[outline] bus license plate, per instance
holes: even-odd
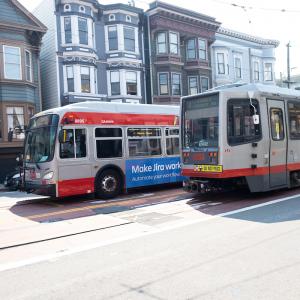
[[[195,166],[194,170],[200,172],[212,172],[219,173],[223,171],[223,169],[222,165],[195,165]]]

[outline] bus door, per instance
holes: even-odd
[[[89,193],[93,192],[93,182],[91,172],[91,165],[88,160],[87,132],[86,128],[68,128],[63,130],[64,138],[60,141],[59,148],[58,173],[59,176],[58,191],[59,196],[68,196],[72,195]]]
[[[287,139],[286,129],[284,101],[278,100],[272,100],[268,99],[269,128],[270,132],[270,139],[269,168],[270,184],[270,188],[274,187],[283,186],[287,184]]]

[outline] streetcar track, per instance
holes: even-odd
[[[60,239],[74,236],[103,230],[119,227],[126,225],[129,225],[135,223],[131,221],[130,221],[119,224],[113,225],[91,229],[77,232],[63,235],[53,237],[27,242],[16,244],[5,246],[0,247],[0,251],[8,250],[9,249],[16,248],[29,245],[36,244],[44,242],[56,240]]]

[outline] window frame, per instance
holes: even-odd
[[[285,134],[284,117],[284,112],[282,108],[278,107],[270,107],[269,110],[269,118],[271,133],[272,140],[275,142],[284,141],[285,139]],[[281,123],[283,128],[282,132],[283,136],[278,139],[276,139],[275,140],[274,135],[272,120],[272,112],[273,110],[277,110],[281,112]]]
[[[171,72],[171,95],[174,96],[182,96],[182,74],[177,72]],[[175,84],[178,85],[179,85],[179,94],[174,94],[173,91],[173,84],[174,86],[173,80],[173,76],[176,75],[174,76],[179,75],[179,84]]]
[[[300,103],[296,101],[288,101],[287,104],[288,123],[289,133],[289,138],[292,140],[300,140],[300,121],[299,124],[299,133],[296,133],[296,135],[291,133],[291,121],[292,121],[291,117],[290,104],[297,105],[299,106],[299,112],[300,110]],[[299,121],[300,119],[300,112],[299,114]],[[297,114],[296,116],[298,116]],[[297,124],[296,125],[297,127]]]
[[[26,81],[31,82],[33,82],[33,76],[32,59],[32,55],[31,51],[30,51],[26,49],[25,50],[25,77]],[[30,63],[28,66],[27,62],[27,58],[26,54],[29,54],[29,63]],[[27,77],[27,70],[29,67],[29,80]]]
[[[229,106],[234,104],[235,103],[231,104],[233,102],[237,102],[236,106],[237,105],[246,106],[247,103],[250,106],[250,100],[246,98],[232,98],[228,99],[226,107],[227,107],[226,118],[226,125],[227,135],[226,133],[227,139],[227,144],[230,146],[236,146],[250,144],[254,142],[257,142],[261,140],[263,136],[261,121],[259,124],[253,126],[258,126],[259,134],[256,138],[252,138],[251,140],[235,141],[230,141],[229,138]],[[252,102],[255,106],[256,104],[257,114],[260,115],[260,104],[258,100],[256,99],[252,99]],[[240,103],[243,102],[245,103]]]
[[[167,32],[163,31],[164,32],[158,32],[156,36],[156,52],[158,55],[162,54],[166,54],[168,53],[167,42]],[[164,53],[159,51],[160,47],[158,46],[163,45],[164,45],[165,49]],[[164,42],[159,42],[159,35],[164,35]]]
[[[226,74],[225,63],[225,53],[221,52],[217,52],[216,54],[217,58],[217,70],[219,75],[224,75]],[[221,56],[222,58],[222,62],[219,61],[219,57]],[[221,72],[221,68],[219,67],[223,67],[223,72]]]
[[[136,44],[137,40],[136,42],[135,32],[135,28],[131,26],[123,26],[123,30],[124,44],[124,51],[134,53],[136,52]],[[126,49],[126,40],[129,41],[134,42],[134,45],[133,50],[129,49],[131,50]],[[132,30],[133,32],[133,39],[130,37],[126,37],[125,34],[125,30],[127,29]]]
[[[204,39],[200,38],[199,37],[197,41],[198,43],[198,56],[199,60],[206,60],[208,59],[207,50],[207,41]],[[200,44],[199,41],[203,41],[205,46],[204,50],[203,48],[200,48]],[[204,53],[204,57],[206,58],[202,58],[200,55],[200,53]]]
[[[273,64],[269,62],[265,62],[267,63],[264,63],[264,81],[270,82],[273,81]],[[267,70],[266,66],[270,66],[270,70]],[[269,78],[270,75],[270,79],[266,79],[268,78],[267,77]]]
[[[109,72],[110,76],[110,92],[111,96],[117,96],[121,95],[121,88],[120,75],[120,71],[118,70],[112,70]],[[118,83],[118,89],[119,93],[113,93],[112,83],[113,85],[114,83]],[[119,81],[112,81],[112,73],[118,73],[118,77]]]
[[[197,58],[197,49],[196,38],[191,38],[187,40],[186,47],[186,56],[187,60],[196,60]],[[189,48],[189,42],[192,41],[194,42],[194,48]],[[190,57],[189,54],[190,51],[193,51],[194,55],[193,57]]]
[[[164,127],[165,140],[164,144],[165,148],[165,155],[169,156],[171,157],[180,155],[180,138],[179,127],[166,127],[165,129]],[[172,154],[168,154],[167,151],[167,139],[175,139],[173,138],[178,138],[178,153]],[[176,134],[167,134],[168,131],[175,130],[173,129],[177,129],[178,131],[178,135]]]
[[[125,71],[125,77],[126,91],[126,95],[133,96],[138,96],[138,73],[136,71],[132,71],[129,70]],[[132,94],[128,93],[128,87],[129,83],[131,85],[135,84],[136,90],[136,94]],[[127,74],[130,73],[135,74],[135,82],[133,81],[128,81]]]
[[[241,57],[237,56],[234,57],[234,61],[235,77],[237,79],[242,79],[242,61]],[[238,62],[240,63],[237,63]]]
[[[72,44],[73,42],[72,25],[72,20],[71,16],[64,16],[63,18],[64,34],[64,43],[67,44]],[[71,27],[67,30],[66,31],[67,26],[66,25],[66,20],[69,19],[70,23],[69,27]],[[70,40],[67,41],[67,36],[70,37]],[[70,31],[70,35],[66,34],[67,32],[69,33]]]
[[[158,126],[132,126],[130,127],[126,127],[126,151],[128,158],[132,158],[131,159],[136,158],[147,157],[145,158],[157,157],[161,157],[164,155],[163,144],[163,128]],[[137,155],[131,156],[130,154],[129,145],[129,141],[132,140],[144,140],[142,139],[153,140],[159,140],[160,142],[160,148],[161,152],[160,154],[150,155]],[[160,129],[157,131],[161,133],[160,134],[156,136],[135,136],[133,137],[128,135],[128,131],[131,129],[136,129],[134,130],[141,129],[139,130],[156,129]]]
[[[24,129],[25,124],[26,120],[25,115],[25,106],[19,105],[11,103],[12,104],[4,106],[5,110],[6,123],[7,127],[7,133],[8,133],[10,128],[14,129],[13,130],[13,134],[12,141],[23,141],[25,138],[25,136],[18,138],[18,136],[15,132],[15,128],[10,127],[9,124],[9,116],[15,117],[14,116],[14,115],[18,116],[22,116],[21,122],[22,120],[24,124],[20,124],[20,127]],[[8,113],[8,109],[10,108],[15,109],[15,108],[19,108],[22,109],[22,114],[21,114],[15,113],[17,114],[12,113]],[[19,118],[17,117],[18,122],[19,122]],[[8,141],[8,137],[7,135],[7,139]]]
[[[78,32],[79,44],[82,45],[88,46],[89,44],[89,34],[88,23],[88,19],[84,17],[78,17]],[[84,20],[86,25],[86,30],[81,30],[80,27],[80,20]],[[81,38],[81,34],[79,33],[83,32],[85,34],[84,36],[86,39],[86,43],[82,43]]]
[[[117,25],[111,25],[107,27],[107,31],[108,45],[108,51],[118,51],[119,47],[118,42],[118,30]],[[116,41],[116,48],[111,48],[111,41]],[[115,32],[116,34],[116,36],[112,37],[110,37],[110,32]],[[110,28],[115,28],[115,30],[114,31],[110,31]]]
[[[166,96],[170,95],[170,86],[169,73],[167,72],[159,72],[157,73],[158,75],[158,91],[160,96]],[[160,77],[162,75],[166,75],[167,80],[167,84],[161,84]],[[161,93],[161,86],[165,86],[166,85],[167,87],[167,93]]]
[[[68,93],[75,92],[75,81],[74,70],[74,66],[72,65],[66,65],[66,75],[67,87],[67,91]],[[73,91],[70,91],[69,86],[69,80],[72,79],[73,81]],[[72,69],[72,73],[73,77],[68,77],[69,74],[68,69],[72,68],[70,69]]]
[[[20,81],[23,80],[22,69],[22,61],[21,48],[19,47],[7,45],[3,45],[3,61],[4,75],[4,79],[11,80],[16,80]],[[20,61],[19,59],[19,64],[13,63],[14,66],[15,65],[19,65],[19,71],[20,77],[18,78],[9,78],[6,73],[6,55],[5,48],[11,48],[18,49],[19,55]],[[11,65],[12,63],[7,63]]]
[[[260,75],[259,68],[260,70],[259,65],[259,61],[255,60],[254,62],[253,60],[253,77],[254,81],[259,81],[260,79]],[[256,68],[257,65],[257,70]],[[257,74],[257,79],[256,77]]]
[[[195,75],[192,75],[188,76],[188,91],[189,95],[194,95],[198,94],[200,90],[199,87],[199,81],[198,77],[200,76]],[[196,79],[196,90],[197,90],[195,94],[192,94],[191,91],[191,84],[190,80],[193,78]]]
[[[180,54],[180,39],[179,34],[178,32],[170,31],[169,31],[169,52],[171,55],[175,55],[179,56]],[[177,40],[177,43],[175,44],[176,43],[171,43],[171,35],[172,35],[176,36]],[[171,45],[176,45],[176,49],[177,49],[176,52],[172,52],[171,49],[172,48]]]
[[[81,93],[86,93],[90,94],[91,92],[91,87],[92,89],[91,82],[91,70],[90,66],[80,65],[80,87]],[[89,79],[89,92],[83,91],[83,86],[82,81],[87,79],[83,79],[82,76],[87,76],[87,75],[82,73],[82,69],[85,68],[89,70],[89,75],[88,73]]]
[[[207,76],[200,76],[200,85],[201,93],[205,92],[205,91],[209,90],[210,86],[209,77]],[[207,81],[207,89],[204,91],[203,92],[203,88],[202,79],[206,79]]]
[[[119,159],[123,159],[125,156],[126,151],[125,150],[124,146],[125,141],[124,137],[124,128],[119,126],[99,126],[93,128],[94,136],[94,156],[95,160],[106,160]],[[121,147],[122,152],[122,156],[118,157],[99,158],[98,159],[97,150],[97,141],[99,140],[101,141],[106,140],[121,140],[122,144],[122,149]],[[96,129],[98,128],[102,129],[109,128],[107,129],[114,128],[121,129],[121,137],[97,137],[96,134]]]

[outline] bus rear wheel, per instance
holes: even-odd
[[[116,171],[112,169],[109,169],[104,171],[100,174],[96,180],[96,184],[95,188],[96,196],[99,197],[106,199],[110,199],[115,197],[121,193],[121,182],[122,182],[120,174]]]

